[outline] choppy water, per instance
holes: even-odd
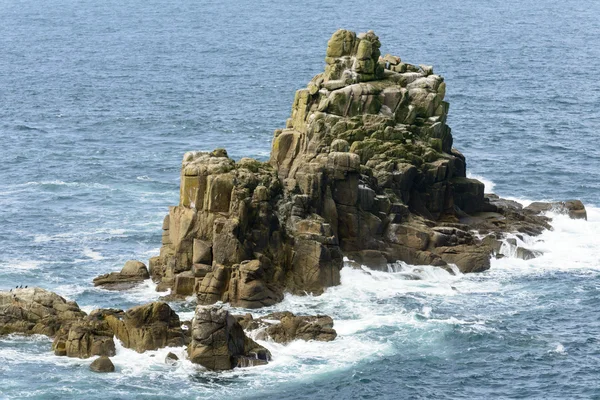
[[[86,369],[90,361],[54,357],[48,338],[0,337],[0,398],[290,398],[600,398],[600,207],[600,82],[600,3],[583,1],[448,1],[443,3],[355,2],[178,1],[28,2],[7,0],[0,3],[0,288],[37,284],[77,301],[86,310],[108,306],[125,308],[158,298],[151,283],[127,293],[104,292],[91,286],[93,276],[118,269],[130,258],[145,260],[159,251],[161,222],[168,206],[177,203],[179,165],[184,151],[226,146],[231,156],[267,158],[273,129],[284,126],[295,91],[322,69],[327,38],[339,27],[361,31],[373,28],[384,43],[382,49],[413,63],[429,63],[446,78],[455,145],[467,156],[470,174],[481,177],[501,195],[533,200],[579,198],[588,204],[589,222],[556,218],[556,229],[527,244],[546,253],[539,259],[524,261],[509,257],[492,261],[492,269],[484,274],[452,276],[443,271],[421,267],[422,281],[403,280],[402,272],[384,273],[343,269],[342,284],[319,297],[287,297],[276,309],[333,315],[339,335],[333,343],[266,344],[276,357],[270,365],[220,374],[208,373],[184,361],[173,369],[162,362],[169,348],[141,355],[120,347],[114,361],[119,374],[97,375]],[[192,304],[177,305],[183,316],[191,316]]]

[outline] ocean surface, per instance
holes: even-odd
[[[92,287],[92,277],[119,269],[128,258],[146,261],[160,249],[162,216],[178,201],[179,169],[183,152],[226,147],[230,156],[268,158],[273,129],[284,127],[295,92],[323,69],[327,39],[336,29],[373,30],[380,36],[383,54],[392,53],[413,64],[434,64],[434,70],[445,77],[455,146],[467,156],[469,174],[485,181],[488,191],[524,201],[581,198],[588,208],[588,222],[556,216],[553,229],[536,238],[525,238],[528,247],[544,251],[544,256],[527,262],[510,256],[493,262],[487,273],[454,276],[430,267],[391,266],[389,273],[343,268],[341,285],[318,297],[287,296],[283,303],[258,313],[281,310],[332,315],[339,335],[334,342],[262,343],[273,352],[274,361],[266,366],[215,374],[184,361],[174,367],[163,364],[168,350],[183,355],[183,347],[139,354],[119,346],[114,362],[118,373],[102,375],[87,370],[90,361],[53,356],[47,337],[0,336],[0,399],[401,399],[525,399],[600,399],[600,1],[511,0],[423,2],[305,1],[300,2],[244,1],[38,1],[2,0],[0,6],[0,290],[22,285],[45,287],[77,302],[86,312],[99,307],[127,308],[159,298],[150,281],[130,292],[110,292]],[[173,305],[183,318],[191,318],[194,305],[192,301]],[[402,279],[408,269],[424,278],[416,281]]]

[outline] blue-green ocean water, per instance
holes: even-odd
[[[120,347],[114,359],[117,374],[97,375],[86,369],[90,361],[53,356],[47,337],[0,337],[0,398],[69,399],[140,399],[153,398],[396,399],[400,398],[471,399],[504,398],[574,399],[600,398],[600,84],[600,2],[564,0],[406,2],[324,1],[283,2],[253,1],[32,1],[2,0],[0,8],[0,290],[20,285],[41,286],[74,300],[87,311],[100,307],[126,308],[159,298],[150,282],[131,292],[115,293],[93,288],[92,277],[120,268],[127,259],[146,260],[159,252],[162,216],[178,201],[179,166],[184,151],[226,147],[232,157],[268,157],[273,130],[284,126],[295,92],[323,69],[326,42],[335,29],[374,30],[381,37],[383,53],[397,54],[410,63],[431,65],[445,77],[455,146],[467,156],[468,170],[500,195],[529,200],[581,198],[588,207],[588,222],[556,217],[554,231],[526,241],[529,247],[545,251],[544,256],[527,262],[510,257],[493,261],[490,272],[457,277],[427,267],[417,271],[424,280],[407,282],[400,274],[343,269],[342,284],[319,297],[287,297],[277,308],[303,313],[327,313],[334,317],[339,338],[329,343],[266,344],[275,356],[270,365],[214,375],[184,361],[174,368],[163,363],[167,351],[183,354],[184,348],[138,354]],[[193,304],[174,305],[184,318],[190,318]]]

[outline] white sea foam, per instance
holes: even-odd
[[[0,268],[7,270],[24,270],[22,271],[31,270],[37,269],[45,262],[37,260],[16,260],[8,263],[0,264]]]
[[[151,279],[147,279],[140,284],[126,291],[122,292],[123,296],[127,299],[134,302],[139,302],[140,304],[155,301],[157,301],[160,297],[165,295],[165,293],[157,292],[156,289],[156,285]]]
[[[547,213],[552,219],[552,230],[544,231],[541,235],[534,237],[523,236],[524,242],[514,236],[518,240],[518,244],[529,249],[541,252],[541,256],[530,260],[522,260],[515,258],[515,250],[505,250],[509,248],[505,245],[503,249],[508,257],[498,260],[492,259],[492,271],[497,270],[513,273],[538,273],[549,270],[562,270],[585,271],[600,270],[600,247],[597,242],[600,235],[600,209],[592,206],[587,206],[588,220],[574,220],[563,214]]]
[[[104,259],[104,258],[100,252],[96,251],[93,250],[88,247],[84,247],[84,248],[82,251],[83,255],[94,260],[98,261]]]

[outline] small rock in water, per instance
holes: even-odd
[[[169,352],[166,357],[165,359],[165,363],[170,365],[174,365],[175,364],[179,361],[179,357],[173,353],[171,352]]]
[[[528,249],[521,247],[517,247],[516,252],[516,257],[524,260],[528,260],[536,258],[542,255],[542,253],[541,252]]]
[[[101,373],[111,372],[115,372],[115,367],[111,360],[107,357],[105,356],[101,356],[92,362],[90,366],[90,370]]]

